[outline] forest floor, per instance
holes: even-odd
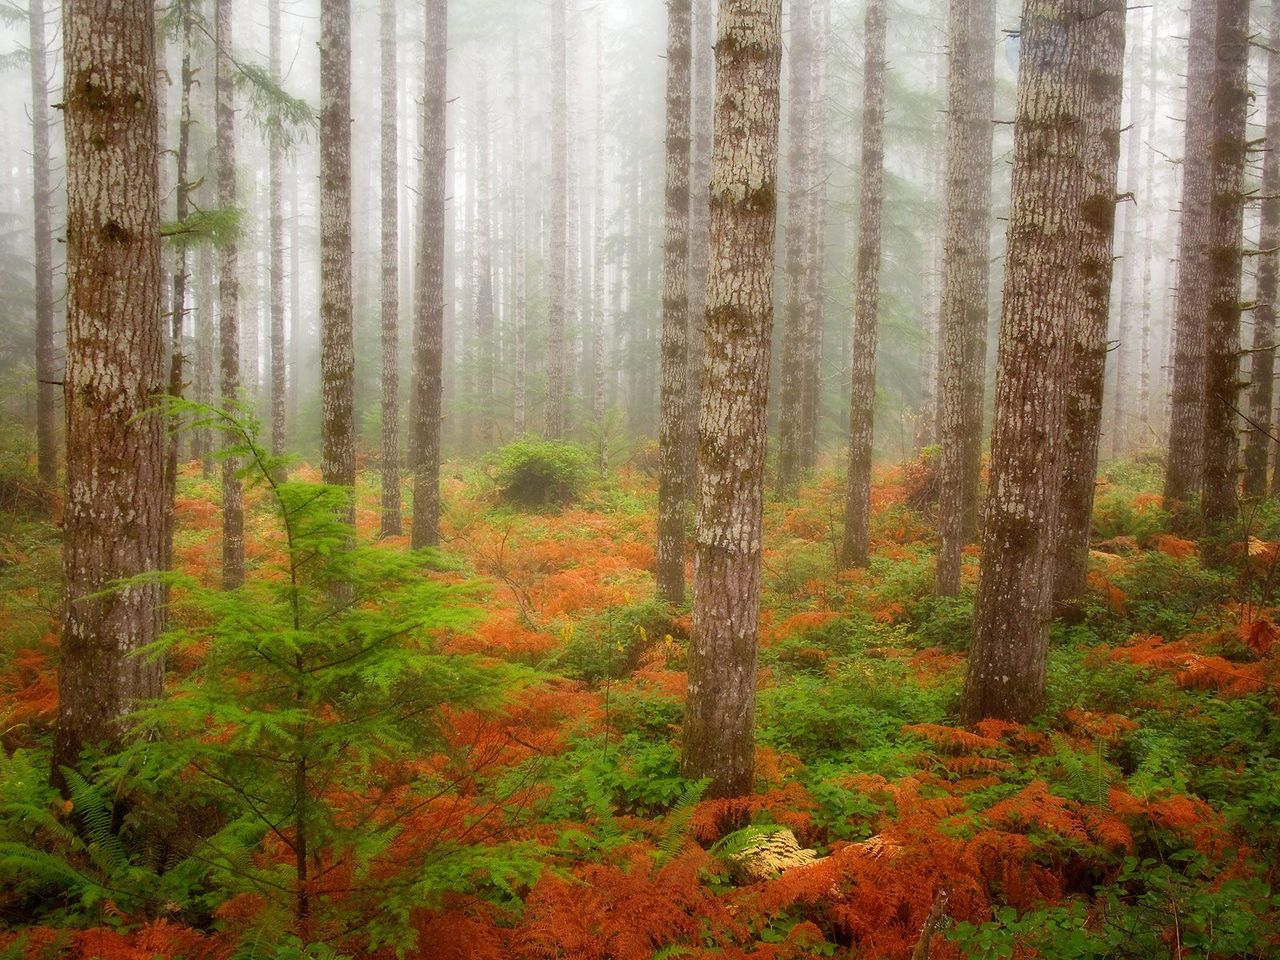
[[[948,600],[932,596],[933,542],[927,466],[882,468],[874,488],[873,559],[869,570],[836,569],[842,486],[825,472],[792,503],[767,503],[755,793],[737,801],[706,800],[678,773],[687,619],[653,601],[654,482],[627,468],[563,512],[527,514],[498,507],[481,468],[450,466],[444,480],[444,545],[482,590],[475,625],[440,637],[441,650],[518,664],[529,676],[502,707],[452,712],[446,722],[453,748],[472,768],[472,788],[494,808],[482,840],[519,868],[412,911],[419,960],[651,960],[685,956],[774,960],[821,956],[865,958],[1259,958],[1280,956],[1280,898],[1274,893],[1280,852],[1280,665],[1271,588],[1277,554],[1262,517],[1251,549],[1228,574],[1202,569],[1194,544],[1171,534],[1155,464],[1111,466],[1100,485],[1089,596],[1076,623],[1055,625],[1044,718],[1029,726],[989,721],[973,731],[955,727],[977,572],[976,550],[966,555],[964,593]],[[8,754],[42,750],[56,707],[56,536],[49,523],[9,517],[0,528],[0,728]],[[177,905],[167,917],[118,916],[50,902],[43,916],[15,917],[19,895],[0,891],[1,957],[238,957],[230,931],[252,919],[229,901],[198,925]],[[215,485],[191,471],[181,483],[176,563],[214,584],[221,550]],[[750,883],[730,868],[734,854],[783,827],[816,853],[817,863]],[[367,540],[377,533],[376,475],[363,477],[356,525]],[[261,517],[250,515],[250,564],[271,548]],[[914,952],[935,903],[945,917],[926,952]]]

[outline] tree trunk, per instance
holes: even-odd
[[[809,189],[805,199],[806,241],[804,292],[804,326],[801,355],[800,442],[800,468],[803,473],[811,473],[816,467],[822,412],[821,375],[823,350],[824,296],[826,245],[827,178],[826,165],[827,143],[825,110],[827,49],[830,32],[830,0],[814,0],[811,64],[810,105],[808,113],[809,130],[806,139],[805,159]]]
[[[150,411],[165,386],[163,375],[165,348],[159,202],[155,8],[152,0],[66,0],[64,7],[64,113],[67,164],[67,366],[64,386],[67,438],[67,477],[64,531],[64,600],[59,671],[59,705],[53,755],[54,769],[78,766],[83,747],[112,747],[127,733],[132,704],[162,694],[161,664],[137,654],[155,640],[159,626],[159,583],[111,589],[118,580],[159,571],[163,553],[165,418]]]
[[[268,215],[269,249],[271,417],[271,449],[274,455],[283,455],[287,440],[287,374],[285,334],[283,225],[283,151],[279,135],[268,135],[268,151],[269,207]],[[281,81],[281,0],[269,0],[269,70],[272,80],[279,85]]]
[[[688,327],[690,124],[692,52],[692,0],[669,0],[668,9],[664,279],[661,347],[661,418],[659,436],[657,583],[660,598],[677,605],[684,600],[684,552],[686,516],[685,455],[686,390]]]
[[[236,177],[234,66],[232,58],[232,0],[215,0],[216,89],[217,169],[218,203],[224,210],[237,205]],[[238,243],[234,240],[219,247],[219,322],[221,395],[223,407],[235,407],[240,401],[240,357]],[[240,587],[244,577],[244,546],[242,493],[237,464],[233,457],[222,461],[223,557],[223,587],[229,590]]]
[[[788,97],[787,212],[784,271],[786,298],[779,370],[778,451],[776,488],[780,496],[791,496],[796,492],[803,466],[803,411],[806,371],[805,364],[807,317],[806,295],[808,291],[809,220],[810,166],[808,154],[812,113],[813,0],[790,0],[790,42],[788,48]]]
[[[548,276],[549,284],[549,302],[547,318],[547,369],[546,436],[550,439],[562,439],[567,427],[566,392],[566,283],[568,220],[567,54],[566,0],[552,0],[551,102],[551,157],[552,179]]]
[[[709,189],[713,139],[715,96],[715,53],[717,0],[694,0],[691,115],[692,133],[691,150],[689,312],[688,376],[686,382],[687,419],[685,464],[687,490],[691,493],[697,489],[698,415],[700,401],[704,322],[709,264]]]
[[[990,488],[984,525],[982,563],[963,704],[963,716],[970,724],[989,717],[1025,721],[1037,713],[1042,703],[1051,609],[1057,504],[1065,436],[1065,404],[1072,332],[1080,322],[1078,262],[1092,195],[1086,175],[1088,147],[1086,116],[1090,87],[1092,30],[1107,17],[1095,15],[1096,0],[1024,0],[1007,261],[997,377]]]
[[[1188,55],[1186,127],[1183,167],[1182,213],[1179,230],[1179,256],[1169,445],[1164,492],[1166,504],[1174,509],[1201,491],[1204,470],[1205,318],[1209,309],[1209,273],[1208,250],[1210,187],[1212,179],[1211,135],[1209,117],[1213,92],[1215,13],[1213,2],[1191,4]]]
[[[1107,330],[1111,299],[1117,185],[1121,130],[1121,94],[1124,82],[1126,25],[1123,8],[1100,13],[1092,29],[1090,84],[1095,93],[1085,105],[1085,213],[1080,235],[1078,282],[1080,308],[1070,333],[1064,448],[1062,457],[1053,578],[1054,601],[1060,611],[1075,603],[1085,593],[1101,428],[1107,349]],[[1142,29],[1134,30],[1134,44],[1142,44]],[[1127,135],[1137,138],[1139,129],[1131,127]],[[1150,193],[1141,199],[1149,207]]]
[[[51,161],[47,49],[46,45],[44,0],[31,0],[29,6],[31,90],[33,197],[34,286],[36,366],[37,459],[39,476],[49,486],[57,480],[58,441],[56,423],[56,385],[62,378],[56,364],[53,281],[50,172]]]
[[[1149,211],[1143,231],[1143,268],[1137,411],[1138,419],[1137,426],[1140,445],[1148,447],[1153,446],[1156,439],[1151,417],[1152,323],[1154,308],[1154,239],[1157,199],[1155,184],[1156,141],[1158,108],[1157,93],[1158,36],[1158,10],[1153,1],[1152,10],[1151,44],[1147,56],[1147,90],[1148,108],[1146,117],[1148,146],[1144,168],[1143,201]]]
[[[1253,314],[1254,324],[1252,347],[1252,381],[1250,393],[1250,418],[1254,422],[1247,436],[1245,460],[1244,493],[1251,497],[1266,496],[1268,489],[1268,464],[1273,444],[1271,438],[1275,367],[1275,324],[1280,242],[1280,0],[1271,0],[1267,78],[1265,145],[1262,156],[1263,176],[1256,304]]]
[[[350,0],[321,0],[320,81],[320,216],[322,431],[322,476],[326,483],[354,488],[355,477],[354,362],[352,278],[351,105],[351,63]]]
[[[772,327],[781,43],[781,0],[722,0],[716,54],[717,96],[710,204],[711,244],[700,431],[701,474],[696,540],[693,629],[688,661],[688,692],[683,735],[683,770],[690,779],[708,778],[711,797],[747,794],[753,785],[754,722],[767,420],[766,416]]]
[[[518,26],[513,30],[512,45],[512,93],[511,97],[513,177],[513,268],[514,388],[513,407],[515,436],[523,436],[527,431],[527,219],[526,176],[524,149],[524,112],[521,94],[520,33]]]
[[[995,32],[994,0],[951,0],[949,23],[950,40],[945,159],[946,197],[940,355],[940,542],[937,566],[937,593],[951,596],[959,591],[963,547],[976,533],[980,479],[988,313],[994,70],[991,46]]]
[[[881,248],[881,226],[884,191],[885,46],[886,20],[884,0],[870,0],[866,12],[864,34],[865,38],[860,206],[856,280],[845,526],[840,560],[844,566],[865,566],[869,559],[870,493],[873,444]]]
[[[417,267],[415,271],[413,388],[415,393],[413,428],[418,459],[414,474],[412,546],[416,549],[439,544],[440,495],[439,491],[443,349],[445,306],[446,177],[447,0],[428,0],[425,22],[426,29],[424,89],[423,159],[420,168]]]
[[[607,474],[610,456],[605,418],[606,414],[605,391],[605,339],[607,322],[605,289],[607,246],[606,179],[605,131],[604,8],[599,7],[596,14],[596,86],[594,155],[594,199],[593,309],[591,370],[592,392],[591,411],[598,439],[597,459],[602,477]],[[689,431],[686,423],[685,436],[687,443]]]
[[[488,91],[487,69],[482,61],[477,65],[475,95],[473,172],[476,198],[475,265],[475,317],[479,423],[479,444],[485,452],[493,445],[495,438],[494,414],[496,361],[495,354],[495,318],[492,246],[492,217]]]
[[[1237,424],[1240,381],[1241,274],[1243,254],[1244,170],[1248,150],[1247,119],[1250,96],[1248,77],[1250,27],[1249,0],[1218,0],[1212,132],[1212,176],[1208,256],[1210,300],[1206,331],[1204,422],[1204,479],[1201,505],[1206,534],[1227,535],[1238,514],[1239,469]]]
[[[397,33],[396,0],[381,0],[380,46],[381,58],[381,171],[381,421],[381,536],[398,536],[402,531],[400,486],[399,328],[400,322],[398,129],[397,106]]]

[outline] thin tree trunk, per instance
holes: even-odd
[[[1080,254],[1077,268],[1080,308],[1069,334],[1070,364],[1067,383],[1065,438],[1062,456],[1053,578],[1054,601],[1062,611],[1084,596],[1102,421],[1107,349],[1107,330],[1111,299],[1117,186],[1121,131],[1121,93],[1124,81],[1126,24],[1123,8],[1100,13],[1092,30],[1090,85],[1097,93],[1087,101],[1085,119],[1085,214],[1080,233]],[[1134,43],[1141,43],[1142,31],[1137,29]],[[1129,136],[1137,137],[1137,128],[1130,128]]]
[[[883,0],[870,0],[866,10],[864,33],[865,38],[860,202],[852,362],[848,468],[844,534],[840,560],[844,566],[865,566],[869,561],[870,500],[877,352],[882,211],[884,198],[884,151],[886,14]]]
[[[354,363],[352,274],[351,105],[351,63],[350,0],[321,0],[320,81],[320,214],[322,433],[322,476],[326,483],[352,488],[355,481]]]
[[[427,0],[424,93],[423,158],[420,166],[417,268],[415,272],[413,389],[415,393],[413,428],[418,459],[414,474],[412,546],[416,549],[439,544],[440,495],[439,490],[443,356],[445,311],[446,163],[447,0]]]
[[[552,188],[550,201],[549,302],[547,321],[547,372],[546,437],[559,440],[565,435],[567,424],[566,393],[566,277],[568,230],[568,207],[567,55],[566,0],[552,0],[551,102],[551,150]]]
[[[1157,99],[1157,69],[1159,46],[1158,21],[1158,8],[1153,0],[1152,11],[1151,45],[1147,55],[1147,144],[1143,191],[1143,201],[1149,212],[1143,229],[1143,274],[1141,326],[1139,355],[1140,367],[1138,377],[1138,431],[1141,445],[1151,447],[1155,438],[1151,415],[1151,362],[1152,322],[1154,310],[1154,235],[1156,219],[1155,161],[1156,157],[1155,142],[1159,109]]]
[[[400,479],[399,335],[400,315],[399,236],[399,193],[397,96],[398,92],[396,0],[381,0],[380,48],[381,56],[381,171],[381,420],[381,536],[398,536],[402,531]]]
[[[495,348],[495,319],[492,244],[492,216],[488,90],[487,69],[482,61],[477,67],[475,92],[473,169],[476,201],[475,260],[475,288],[476,371],[478,387],[479,441],[482,451],[490,448],[496,439],[494,418],[496,365]]]
[[[690,779],[708,778],[711,797],[749,794],[753,784],[754,722],[767,420],[766,416],[772,327],[781,43],[781,0],[722,0],[716,54],[717,82],[716,126],[710,200],[711,244],[700,433],[701,473],[696,543],[692,642],[688,659],[688,693],[683,734],[683,770]]]
[[[951,0],[949,23],[950,42],[945,156],[946,200],[940,346],[940,538],[935,589],[942,596],[959,592],[963,546],[976,532],[980,478],[988,313],[994,70],[991,50],[995,29],[994,0]]]
[[[521,89],[520,31],[518,25],[512,34],[512,92],[511,96],[513,177],[513,228],[514,262],[513,266],[514,352],[514,431],[517,437],[524,435],[528,430],[527,407],[527,218],[526,173],[524,150],[524,117]]]
[[[806,240],[808,250],[805,256],[804,325],[801,358],[802,376],[800,410],[800,463],[802,472],[811,473],[816,466],[822,414],[821,374],[823,353],[824,295],[826,248],[827,201],[826,64],[828,41],[830,33],[830,0],[815,0],[811,59],[812,78],[810,87],[809,130],[806,139],[806,177],[809,187],[805,200]]]
[[[662,376],[659,451],[657,573],[658,596],[675,605],[684,600],[684,549],[687,506],[684,457],[685,444],[688,319],[690,130],[692,50],[692,0],[669,0],[668,9],[664,279],[661,349]]]
[[[1186,128],[1183,166],[1182,214],[1179,229],[1179,261],[1169,445],[1164,492],[1166,503],[1175,508],[1200,492],[1204,471],[1205,319],[1209,309],[1209,270],[1208,253],[1210,189],[1212,178],[1211,134],[1208,116],[1213,89],[1215,18],[1214,3],[1191,4],[1188,50]]]
[[[591,369],[592,391],[592,417],[598,439],[597,460],[602,476],[608,472],[610,453],[605,418],[605,336],[607,320],[605,292],[607,237],[605,135],[604,9],[599,7],[596,14],[596,86],[594,154],[594,214],[592,361]],[[686,425],[686,442],[689,431]]]
[[[50,172],[51,159],[47,49],[46,45],[44,0],[33,0],[29,3],[32,144],[33,196],[34,286],[36,368],[37,459],[39,476],[45,484],[52,485],[57,481],[57,466],[56,387],[62,378],[56,366],[55,351]]]
[[[268,135],[268,151],[269,207],[268,216],[269,247],[271,416],[271,451],[281,456],[287,443],[287,374],[285,334],[283,226],[283,151],[279,135]],[[281,83],[281,0],[269,0],[269,70],[272,81]]]
[[[1240,380],[1241,273],[1243,258],[1244,169],[1248,151],[1247,120],[1250,95],[1248,77],[1250,27],[1249,0],[1218,0],[1212,134],[1212,178],[1208,256],[1210,297],[1206,333],[1204,420],[1204,479],[1201,506],[1206,533],[1217,536],[1228,534],[1238,512],[1239,471],[1237,426]],[[1211,560],[1220,558],[1221,551],[1215,548],[1208,555]]]
[[[685,466],[687,488],[692,494],[698,487],[698,415],[701,392],[704,322],[709,264],[709,190],[713,143],[715,96],[715,55],[717,0],[694,0],[693,74],[691,111],[692,119],[690,214],[689,316],[688,376],[686,384],[687,414]]]
[[[1096,0],[1024,0],[1007,262],[998,364],[990,489],[984,526],[982,564],[962,712],[969,724],[989,717],[1025,721],[1042,705],[1053,585],[1054,536],[1065,435],[1065,412],[1072,332],[1080,322],[1079,261],[1083,228],[1091,213],[1087,166],[1086,112],[1090,88],[1091,31],[1108,16],[1095,13]]]
[[[1250,394],[1250,416],[1254,425],[1247,435],[1245,462],[1244,493],[1252,498],[1267,495],[1269,483],[1268,466],[1273,443],[1268,435],[1274,433],[1272,416],[1275,368],[1275,326],[1278,270],[1280,266],[1280,116],[1280,0],[1272,0],[1269,27],[1265,142],[1262,156],[1263,174],[1257,289],[1252,348],[1252,382]]]
[[[58,677],[59,701],[53,752],[54,770],[79,767],[82,747],[111,747],[127,734],[132,704],[162,693],[162,664],[137,654],[155,640],[159,627],[159,583],[143,583],[112,590],[116,581],[159,571],[163,556],[165,418],[151,411],[164,386],[165,346],[158,176],[159,158],[154,0],[66,0],[64,7],[64,113],[67,165],[67,366],[64,385],[67,438],[67,476],[63,554],[64,600]]]
[[[806,296],[807,292],[809,241],[808,199],[811,188],[808,155],[812,110],[813,0],[790,0],[790,41],[788,47],[788,99],[787,212],[784,273],[786,294],[780,364],[780,391],[778,419],[777,493],[783,497],[795,494],[803,467],[803,416],[807,314]]]
[[[216,89],[217,169],[218,203],[224,209],[235,207],[237,202],[236,182],[234,68],[232,57],[232,0],[215,0]],[[224,407],[235,408],[240,402],[240,359],[238,242],[233,240],[219,248],[219,321],[221,397]],[[244,577],[244,545],[242,491],[235,458],[225,458],[222,463],[223,554],[223,587],[229,590],[240,587]]]

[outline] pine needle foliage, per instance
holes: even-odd
[[[407,937],[410,908],[428,906],[444,893],[513,884],[528,861],[490,842],[502,832],[502,800],[484,800],[483,784],[465,751],[455,746],[445,715],[449,709],[494,707],[522,685],[523,671],[437,651],[439,635],[475,620],[477,593],[439,574],[446,562],[437,552],[408,553],[351,542],[348,489],[286,478],[289,464],[266,451],[252,416],[181,401],[176,404],[195,428],[216,428],[233,439],[223,453],[239,461],[249,494],[272,517],[261,564],[240,590],[210,590],[187,578],[174,578],[175,623],[202,625],[169,632],[146,655],[197,665],[163,699],[138,713],[141,737],[122,760],[165,830],[210,869],[223,895],[252,904],[253,926],[284,930],[306,944],[367,936],[373,946]]]

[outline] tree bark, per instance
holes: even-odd
[[[807,322],[808,264],[810,238],[809,195],[811,191],[809,153],[812,114],[813,0],[790,0],[790,42],[788,48],[788,97],[787,212],[784,273],[786,295],[779,375],[777,493],[783,497],[794,495],[802,473],[804,456],[803,417],[806,372],[805,363]]]
[[[963,547],[976,533],[980,482],[988,318],[994,70],[991,46],[995,32],[994,0],[951,0],[949,23],[950,42],[945,157],[946,199],[941,320],[940,433],[940,539],[936,584],[939,595],[953,595],[959,591]]]
[[[236,175],[234,67],[232,57],[232,0],[215,0],[216,90],[217,181],[219,206],[225,210],[237,205]],[[238,242],[234,240],[219,248],[219,323],[221,396],[223,407],[233,408],[240,403],[240,351]],[[244,546],[242,493],[237,464],[232,457],[222,461],[223,557],[223,587],[229,590],[240,587],[244,577]]]
[[[605,341],[607,322],[605,289],[607,246],[605,123],[605,98],[604,7],[598,7],[595,18],[596,32],[594,175],[593,217],[594,221],[592,349],[591,353],[592,417],[598,439],[597,459],[601,475],[607,474],[610,459],[609,440],[606,424],[605,372]],[[690,430],[686,422],[685,437],[687,443]]]
[[[381,421],[381,536],[398,536],[402,531],[400,482],[399,329],[400,324],[398,131],[397,100],[398,89],[396,0],[382,0],[380,31],[381,75],[380,79],[381,189]]]
[[[112,590],[116,581],[159,571],[163,552],[165,419],[151,408],[165,388],[163,372],[165,348],[158,178],[159,163],[155,15],[153,0],[66,0],[64,7],[64,113],[67,165],[67,365],[64,387],[67,439],[67,476],[63,555],[64,599],[59,670],[59,704],[53,754],[54,769],[78,766],[83,747],[112,747],[126,734],[132,704],[162,693],[161,664],[136,654],[155,640],[159,626],[160,584],[147,582]]]
[[[285,333],[283,223],[283,149],[278,135],[272,133],[268,138],[269,209],[268,214],[269,247],[271,414],[271,447],[273,454],[283,455],[287,441],[287,374]],[[279,84],[282,78],[281,63],[281,0],[269,0],[269,70],[272,80]]]
[[[352,488],[355,482],[353,299],[352,290],[351,93],[351,63],[350,0],[321,0],[320,81],[320,216],[322,432],[322,476],[326,483]]]
[[[881,225],[884,196],[884,151],[886,14],[883,0],[870,0],[866,11],[864,33],[865,38],[860,203],[851,387],[848,466],[844,533],[840,560],[845,567],[867,565],[869,558],[870,494],[873,444],[881,248]]]
[[[447,0],[428,0],[426,20],[426,54],[424,80],[423,160],[420,166],[417,268],[415,272],[413,388],[415,395],[413,428],[418,459],[414,474],[412,545],[415,549],[439,545],[440,496],[439,489],[445,299],[446,181],[447,145],[446,135],[447,27]]]
[[[1059,610],[1065,610],[1082,597],[1086,588],[1089,545],[1101,432],[1107,349],[1107,330],[1113,278],[1113,258],[1121,129],[1121,105],[1124,80],[1126,27],[1124,11],[1121,7],[1100,12],[1091,28],[1090,97],[1085,106],[1085,206],[1077,268],[1080,308],[1069,334],[1069,370],[1053,576],[1054,601]],[[1141,45],[1142,29],[1134,31],[1134,42]],[[1130,128],[1128,136],[1137,137],[1137,128]],[[1149,193],[1142,200],[1150,204]]]
[[[527,365],[527,216],[526,175],[524,151],[524,112],[521,94],[520,32],[518,26],[512,34],[512,93],[511,97],[513,176],[513,236],[514,253],[513,260],[514,394],[513,400],[514,430],[516,436],[523,436],[527,431]]]
[[[1248,80],[1249,40],[1249,0],[1218,0],[1212,132],[1212,173],[1208,259],[1210,300],[1206,331],[1204,422],[1204,479],[1201,505],[1206,534],[1227,535],[1238,514],[1239,469],[1237,424],[1240,383],[1241,272],[1243,257],[1244,169],[1248,151],[1247,120],[1250,95]],[[1207,555],[1211,561],[1219,551],[1215,549]]]
[[[690,132],[691,128],[692,0],[669,0],[667,61],[664,280],[661,349],[661,416],[659,438],[657,585],[660,598],[679,605],[684,599],[684,551],[687,504],[685,483],[685,437],[688,324]]]
[[[1280,116],[1280,0],[1272,0],[1270,12],[1264,147],[1262,157],[1263,176],[1256,304],[1253,314],[1252,371],[1250,397],[1250,417],[1254,424],[1247,435],[1245,459],[1244,493],[1252,498],[1267,495],[1269,483],[1268,466],[1274,443],[1268,435],[1273,433],[1272,405],[1274,401],[1276,300],[1280,262]]]
[[[1164,492],[1167,505],[1175,508],[1200,492],[1204,471],[1205,319],[1209,309],[1209,272],[1208,251],[1210,188],[1212,179],[1211,128],[1208,115],[1213,92],[1215,17],[1214,3],[1191,4],[1188,52],[1186,126],[1183,168],[1182,213],[1179,230],[1179,256],[1169,443]]]
[[[989,717],[1025,721],[1038,712],[1043,700],[1053,581],[1054,540],[1065,433],[1065,403],[1070,357],[1070,334],[1080,323],[1078,262],[1091,193],[1087,180],[1086,104],[1090,95],[1090,32],[1096,20],[1096,0],[1024,0],[1006,276],[998,363],[990,488],[984,525],[982,563],[962,711],[969,724]]]
[[[566,281],[568,225],[567,38],[565,0],[552,0],[551,101],[551,158],[552,178],[548,275],[549,281],[549,302],[547,318],[547,368],[546,435],[549,439],[563,438],[567,428],[566,386]]]
[[[32,96],[31,109],[32,136],[34,276],[36,371],[37,459],[39,476],[45,484],[52,485],[57,481],[58,442],[56,422],[56,386],[62,378],[56,364],[53,279],[50,171],[51,159],[47,49],[46,45],[44,0],[31,0],[29,7],[29,52]]]
[[[690,170],[690,238],[688,375],[686,383],[687,416],[685,465],[687,490],[691,493],[697,489],[698,415],[700,401],[704,322],[709,264],[709,189],[713,139],[715,97],[714,52],[717,12],[716,0],[694,0],[691,115],[692,132]]]
[[[701,477],[696,539],[693,633],[688,666],[688,691],[683,738],[683,769],[690,779],[710,778],[710,796],[732,796],[750,792],[753,781],[754,717],[760,587],[767,401],[772,326],[781,42],[781,0],[722,0],[716,52],[717,92],[715,140],[710,198],[711,246],[700,428]]]
[[[805,200],[806,240],[804,291],[804,322],[801,357],[800,436],[800,465],[802,473],[812,473],[816,466],[822,414],[821,376],[824,332],[824,293],[826,253],[827,195],[826,157],[827,145],[825,100],[826,96],[826,63],[830,24],[830,0],[814,0],[811,64],[810,105],[808,113],[809,128],[805,153],[806,177],[809,187]]]
[[[494,417],[496,361],[495,352],[495,319],[492,244],[492,216],[488,90],[487,70],[483,62],[477,65],[476,76],[473,142],[475,150],[473,171],[476,199],[475,262],[475,317],[479,423],[478,441],[483,451],[494,444],[496,428]]]

